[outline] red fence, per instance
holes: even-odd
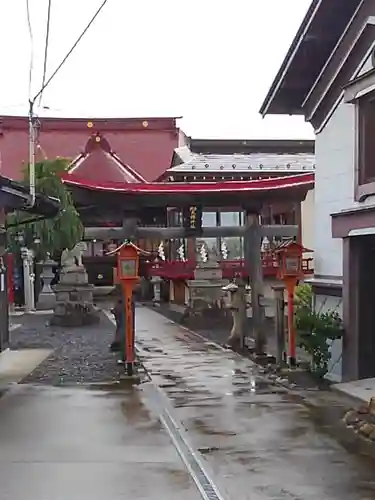
[[[159,276],[166,279],[194,279],[195,264],[191,262],[173,261],[160,261],[157,263],[151,263],[145,264],[145,270],[148,276]],[[248,272],[245,268],[243,260],[224,260],[219,263],[223,271],[223,277],[229,279],[239,275],[247,278]],[[278,268],[278,262],[276,256],[271,254],[263,254],[262,259],[264,277],[276,277]],[[302,263],[302,268],[305,275],[313,275],[313,258],[303,258]]]

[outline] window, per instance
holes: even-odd
[[[223,259],[223,247],[226,247],[227,260],[237,260],[243,258],[243,238],[239,237],[222,237],[219,242],[221,253]],[[220,224],[222,227],[229,226],[239,226],[243,225],[243,213],[239,211],[234,212],[226,212],[224,211],[219,214],[220,216]]]
[[[241,213],[239,212],[220,212],[220,225],[225,227],[226,226],[237,226],[242,225],[241,222]]]
[[[226,237],[221,239],[221,245],[225,244],[227,252],[227,259],[230,260],[238,260],[243,258],[243,238],[239,237]],[[222,245],[221,247],[221,252],[222,250]]]
[[[207,257],[211,260],[220,259],[220,254],[218,246],[218,242],[217,238],[202,238],[196,240],[196,252],[198,259],[198,261],[203,259],[200,259],[202,246],[206,246],[205,247],[207,251]]]
[[[375,95],[372,93],[367,96],[363,97],[359,100],[358,107],[359,120],[358,135],[359,156],[358,161],[358,184],[361,185],[375,182]]]
[[[217,225],[217,213],[215,212],[203,212],[202,217],[202,227],[216,227]]]

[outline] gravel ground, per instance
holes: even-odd
[[[119,376],[122,371],[122,365],[117,365],[117,356],[109,351],[109,345],[113,339],[114,333],[114,326],[103,313],[100,324],[94,326],[77,328],[69,328],[51,327],[47,325],[49,316],[36,314],[17,317],[13,321],[22,325],[12,333],[11,349],[40,348],[48,348],[53,349],[53,353],[28,376],[24,379],[22,383],[37,383],[56,386],[65,385],[94,383],[118,380]]]

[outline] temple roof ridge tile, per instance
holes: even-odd
[[[174,151],[178,155],[182,162],[168,169],[167,173],[207,172],[232,171],[274,171],[287,171],[302,172],[315,170],[315,155],[310,153],[254,153],[212,154],[192,153],[187,146],[178,149]]]

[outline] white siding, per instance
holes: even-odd
[[[373,69],[372,58],[371,54],[364,63],[363,65],[358,72],[353,78],[360,76]]]
[[[301,212],[302,234],[302,244],[307,248],[314,250],[315,243],[314,240],[314,221],[315,199],[315,193],[313,189],[307,193],[306,199],[301,203]]]
[[[337,108],[326,126],[316,137],[315,207],[314,222],[314,261],[315,273],[319,275],[325,275],[342,276],[342,243],[340,239],[333,239],[331,235],[331,214],[353,206],[354,184],[355,127],[355,110],[353,105],[342,102]]]

